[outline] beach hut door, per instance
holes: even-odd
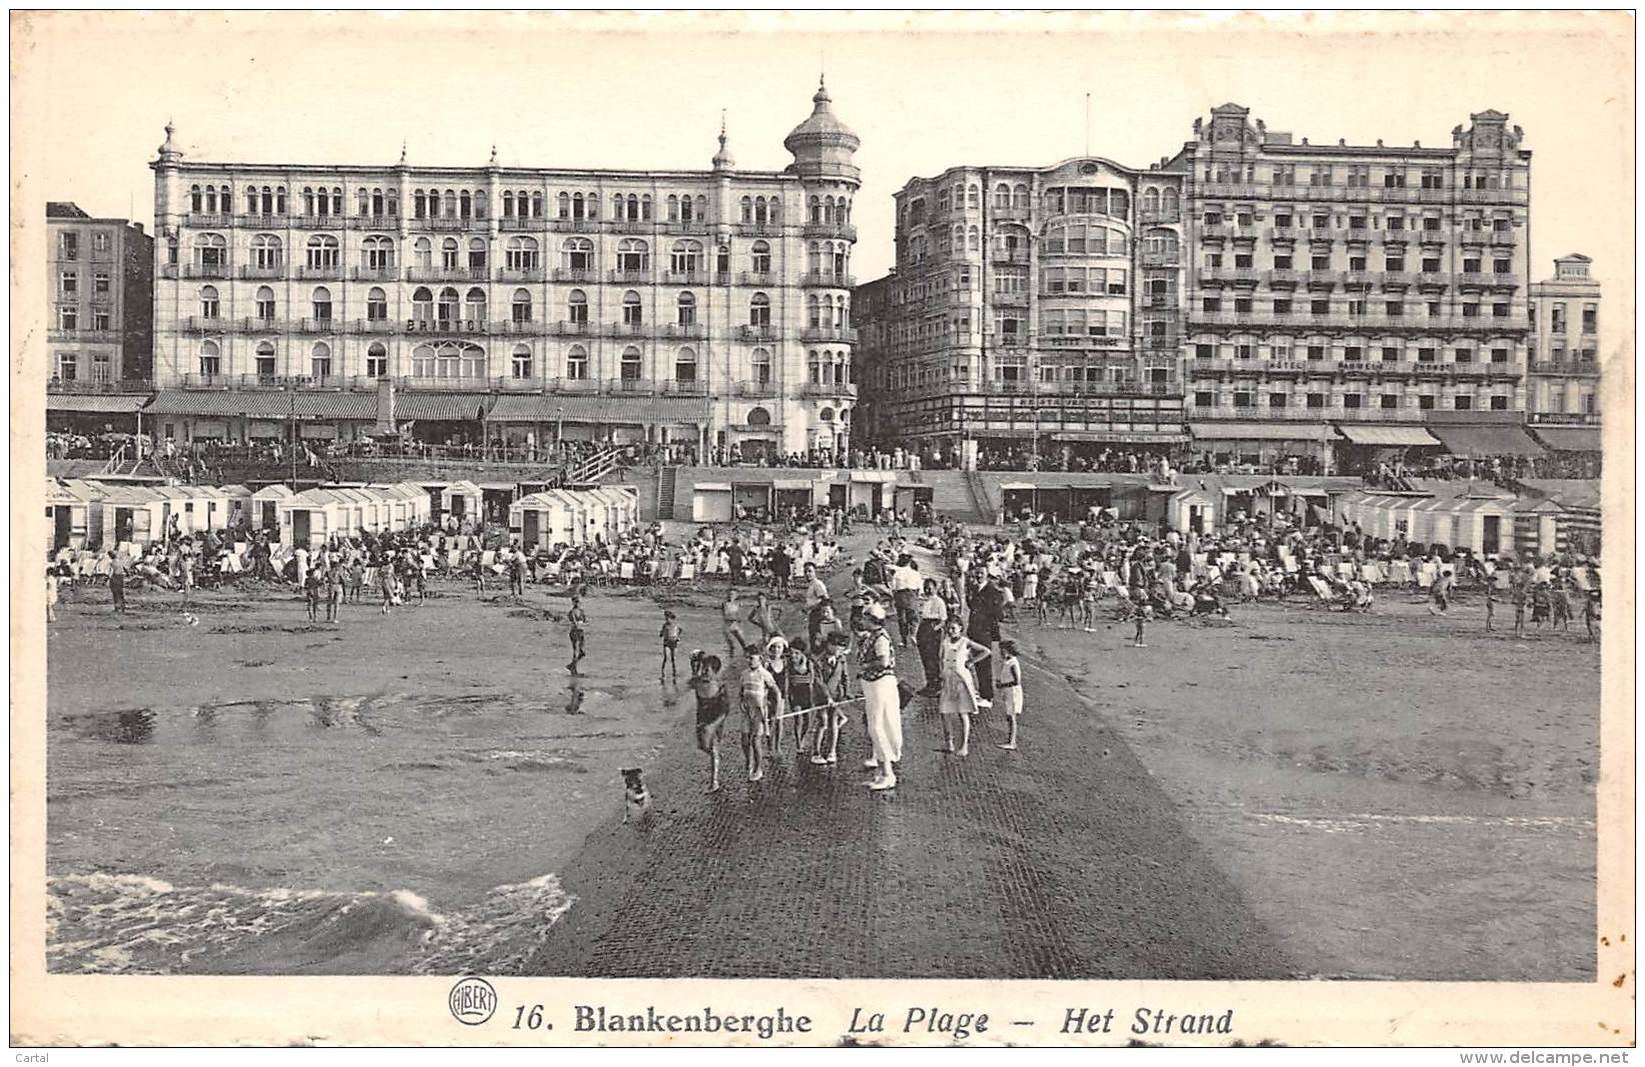
[[[263,508],[262,521],[262,528],[266,531],[273,531],[278,528],[277,511],[277,504],[272,501],[265,501],[261,503]]]
[[[308,545],[311,537],[310,528],[311,516],[307,510],[299,508],[292,511],[293,547]]]
[[[534,549],[537,545],[539,540],[539,516],[537,512],[532,510],[525,510],[522,517],[522,545],[528,550]]]
[[[53,549],[60,549],[69,543],[72,529],[72,512],[68,506],[54,506],[54,538]]]
[[[1486,555],[1496,554],[1500,551],[1501,529],[1501,516],[1485,515],[1483,519],[1482,553]]]
[[[116,507],[115,512],[115,544],[129,543],[132,539],[133,525],[133,509]]]

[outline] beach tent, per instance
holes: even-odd
[[[293,491],[284,484],[276,483],[264,487],[251,494],[251,519],[253,528],[273,533],[281,528],[279,515],[282,503],[294,495]]]
[[[479,486],[471,481],[463,480],[446,485],[442,491],[441,508],[443,513],[455,517],[459,523],[466,521],[477,523],[483,521],[483,492]]]

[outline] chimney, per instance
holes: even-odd
[[[387,377],[378,380],[375,432],[381,435],[394,433],[396,428],[394,383],[392,379]]]

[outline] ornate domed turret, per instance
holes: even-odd
[[[722,124],[718,139],[719,149],[713,158],[712,165],[714,171],[719,172],[735,169],[735,160],[727,145],[728,141],[724,116],[722,112]]]
[[[860,139],[830,111],[831,99],[821,78],[813,100],[813,113],[785,138],[784,145],[794,157],[794,170],[805,178],[831,178],[857,181],[861,173],[852,161],[852,155],[860,145]]]
[[[182,159],[183,153],[176,145],[174,141],[175,126],[169,120],[165,127],[166,137],[165,142],[158,148],[158,157],[160,162],[176,162]]]

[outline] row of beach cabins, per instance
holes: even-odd
[[[281,483],[264,487],[146,484],[75,479],[47,479],[45,507],[53,554],[65,548],[96,552],[126,544],[134,551],[165,538],[172,529],[185,536],[245,527],[259,529],[287,548],[319,546],[332,537],[351,537],[361,530],[379,534],[418,528],[447,517],[458,521],[482,515],[482,489],[468,481],[428,487],[408,482],[387,485],[327,486],[296,492]],[[547,489],[519,496],[508,508],[510,531],[527,550],[616,540],[639,523],[637,494],[632,487],[600,487],[585,489]]]

